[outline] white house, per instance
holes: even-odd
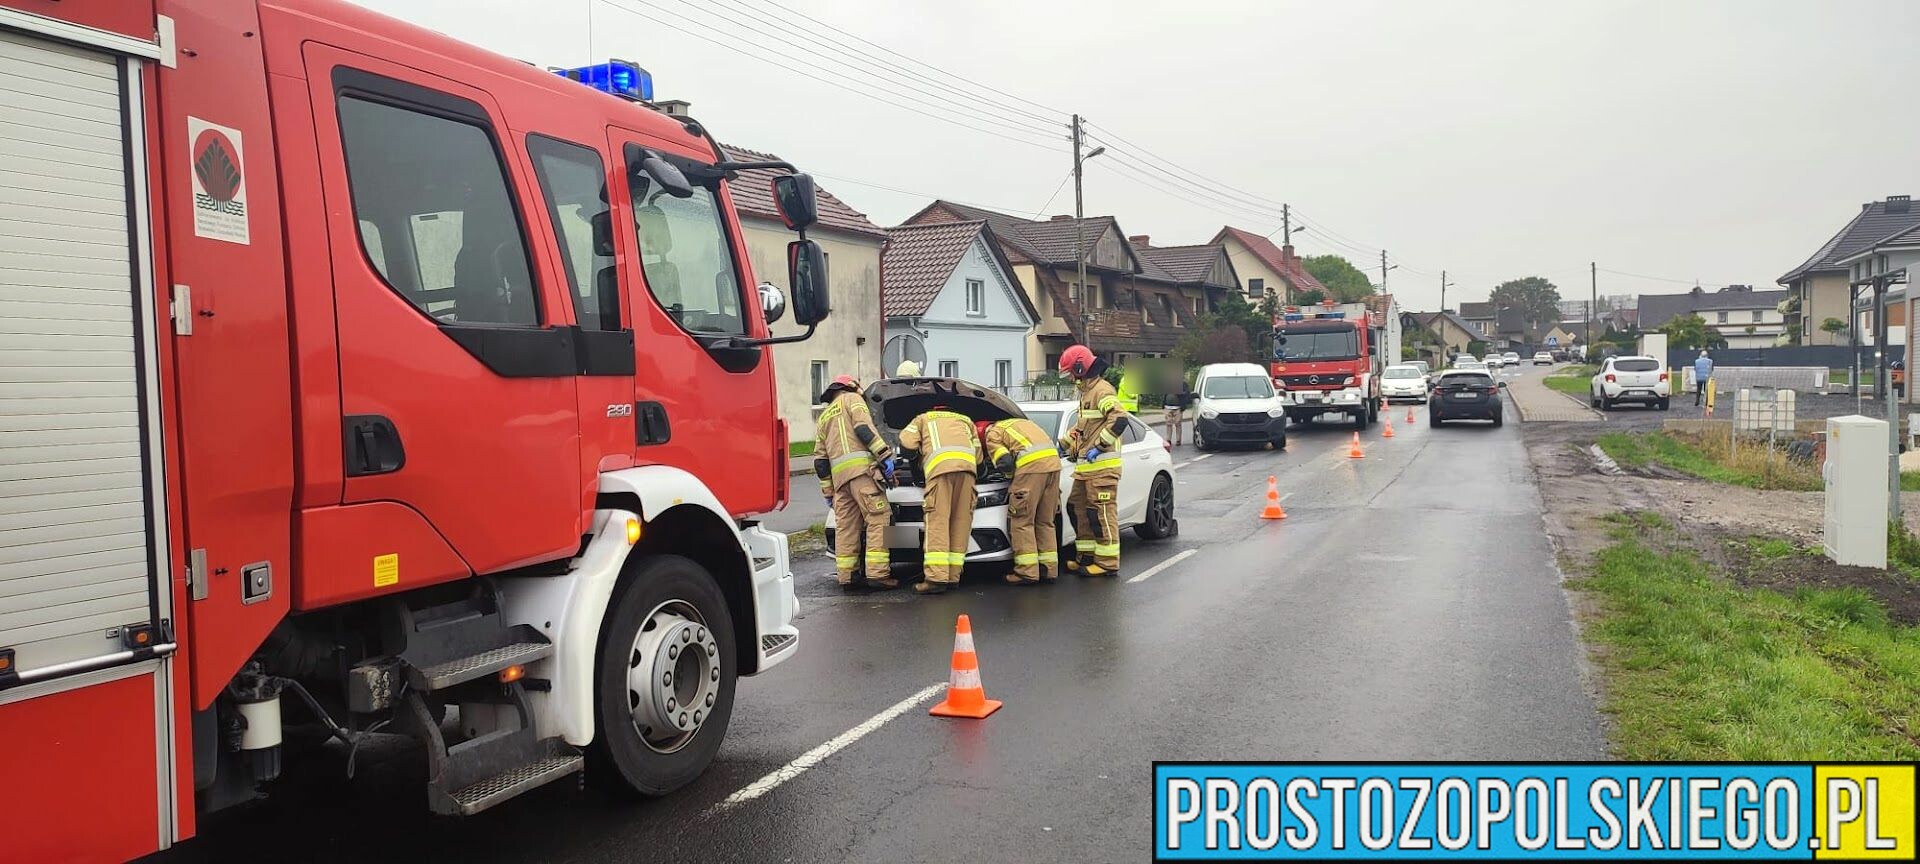
[[[1012,276],[1012,269],[984,220],[900,226],[889,230],[881,265],[885,336],[884,362],[889,373],[905,358],[920,363],[924,375],[954,377],[1008,391],[1028,379],[1027,335],[1040,317]]]
[[[1897,281],[1904,271],[1905,284],[1892,284],[1884,297],[1888,307],[1888,342],[1905,360],[1908,369],[1914,368],[1913,342],[1920,341],[1906,338],[1906,332],[1918,318],[1914,317],[1920,301],[1911,287],[1920,275],[1920,223],[1868,243],[1857,252],[1838,259],[1835,264],[1847,267],[1849,281],[1862,285],[1858,290],[1859,320],[1862,344],[1872,344],[1877,334],[1873,324],[1872,308],[1873,294],[1869,279],[1890,275]]]

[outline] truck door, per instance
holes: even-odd
[[[345,503],[395,501],[419,512],[474,571],[484,573],[569,555],[578,547],[583,520],[574,337],[562,291],[536,277],[554,271],[533,262],[527,218],[541,212],[526,165],[507,142],[507,127],[493,98],[472,86],[310,42],[305,53],[328,213],[339,350]],[[393,581],[415,584],[403,559]]]

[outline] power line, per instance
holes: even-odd
[[[1015,137],[901,103],[849,86],[843,82],[824,78],[717,39],[706,36],[613,0],[595,0],[617,10],[649,21],[733,52],[801,76],[875,101],[963,128],[1033,147],[1051,150],[1051,145],[1030,139]],[[709,25],[700,24],[703,28],[713,30]]]
[[[922,191],[901,188],[814,170],[807,172],[814,176],[830,180],[912,196],[919,198],[939,199],[974,207],[1016,213],[1033,213],[1037,215],[1038,211],[1029,211],[1007,206],[968,201],[949,197],[945,197]]]
[[[1039,209],[1032,211],[1015,211],[1018,212],[1029,212],[1033,214],[1037,217],[1046,213],[1052,202],[1066,186],[1066,184],[1073,178],[1073,173],[1070,169],[1062,178],[1060,182],[1046,201]]]
[[[981,102],[1006,111],[1023,115],[1051,126],[1065,123],[1065,113],[1056,111],[1044,115],[1021,107],[982,96],[979,89],[964,89],[908,68],[877,57],[831,34],[837,33],[867,44],[874,44],[812,17],[773,3],[769,4],[790,14],[774,15],[743,0],[722,0],[761,21],[783,28],[792,28],[804,21],[812,27],[801,25],[801,29],[843,51],[868,61],[872,65],[908,75],[929,85],[949,91],[970,102]],[[944,75],[956,78],[952,73],[929,66]],[[974,84],[975,88],[986,86]]]

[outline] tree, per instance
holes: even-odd
[[[1836,335],[1847,330],[1847,325],[1845,321],[1836,317],[1828,317],[1821,323],[1820,328],[1823,332]]]
[[[1367,275],[1341,256],[1329,254],[1308,257],[1301,260],[1305,269],[1326,287],[1336,302],[1344,303],[1357,302],[1373,294],[1374,289]],[[1304,298],[1299,303],[1308,303]]]
[[[1505,282],[1494,288],[1489,297],[1496,309],[1517,309],[1521,311],[1526,324],[1533,325],[1559,321],[1559,294],[1555,285],[1542,277],[1531,276]]]
[[[1205,326],[1192,329],[1180,339],[1171,353],[1188,367],[1213,363],[1234,362],[1249,362],[1251,354],[1245,331],[1238,327],[1215,321]]]
[[[1691,349],[1724,347],[1725,343],[1716,333],[1708,329],[1706,323],[1702,317],[1696,314],[1674,317],[1660,328],[1660,332],[1667,334],[1670,349]]]
[[[1324,292],[1316,289],[1305,289],[1296,293],[1294,300],[1295,305],[1307,306],[1319,304],[1325,300],[1327,296]]]

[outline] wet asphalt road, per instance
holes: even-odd
[[[832,589],[829,560],[798,562],[803,617],[800,655],[740,687],[732,728],[715,765],[696,784],[665,800],[623,804],[565,781],[462,822],[425,816],[415,756],[405,749],[361,755],[357,780],[307,778],[269,802],[221,816],[170,860],[275,860],[648,861],[969,861],[1140,860],[1149,856],[1152,760],[1604,759],[1603,736],[1517,428],[1467,424],[1430,430],[1420,407],[1416,424],[1382,440],[1378,425],[1361,435],[1367,458],[1347,459],[1347,428],[1295,429],[1288,452],[1177,452],[1180,537],[1159,544],[1123,538],[1123,580],[1190,550],[1193,554],[1143,581],[1064,581],[1055,587],[1009,588],[994,574],[970,575],[962,591],[928,599],[899,593],[850,598]],[[728,809],[719,801],[946,677],[956,614],[971,615],[987,693],[1007,706],[985,722],[929,718],[924,701],[757,799]],[[1278,475],[1288,520],[1258,520],[1268,473]]]

